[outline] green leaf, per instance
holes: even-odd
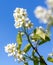
[[[29,43],[25,46],[25,47],[23,51],[26,53],[30,50],[31,46]]]
[[[33,61],[34,65],[39,65],[38,57],[37,56],[33,56],[34,61],[33,59]]]
[[[36,55],[35,57],[35,52],[37,51],[33,50],[32,52],[32,56],[34,65],[39,65],[39,59]]]
[[[34,34],[33,38],[32,36],[31,39],[36,41],[40,39],[41,39],[39,35]]]
[[[32,36],[32,40],[38,41],[39,40],[40,41],[39,44],[40,45],[48,41],[50,41],[50,39],[49,35],[46,33],[47,32],[41,29],[37,28],[38,29],[35,29],[33,34],[35,35]]]
[[[39,44],[40,45],[48,41],[50,41],[50,39],[46,34],[45,40],[41,40]]]
[[[36,30],[36,34],[40,36],[41,38],[45,40],[45,34],[41,29],[37,28]]]
[[[28,62],[25,62],[24,65],[28,65]]]
[[[32,56],[34,57],[36,51],[34,49],[32,52]]]
[[[49,57],[47,59],[48,61],[53,63],[53,58]]]
[[[45,64],[40,58],[40,65],[45,65]]]
[[[18,44],[18,49],[20,49],[22,44],[22,36],[20,32],[19,31],[16,39],[16,40]]]
[[[36,34],[42,38],[40,39],[47,40],[45,39],[49,40],[50,40],[50,39],[47,33],[45,33],[47,32],[41,29],[37,28],[36,30]]]
[[[36,61],[38,60],[34,61],[33,60],[34,65],[38,65],[39,63]]]

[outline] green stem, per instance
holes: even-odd
[[[47,65],[47,64],[43,58],[42,57],[37,50],[32,44],[30,40],[29,35],[27,33],[25,28],[24,27],[24,32],[27,38],[29,43],[30,43],[32,47],[36,52],[40,58],[45,64],[46,65]]]
[[[35,60],[29,56],[25,55],[25,57],[31,60]]]

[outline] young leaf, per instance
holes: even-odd
[[[30,50],[31,46],[29,43],[25,46],[25,47],[23,51],[26,53]]]
[[[33,56],[34,60],[33,61],[34,65],[39,65],[38,57],[37,56]]]
[[[16,39],[16,40],[18,44],[18,49],[20,49],[22,44],[22,36],[20,32],[19,31]]]
[[[32,52],[32,56],[34,65],[39,65],[39,60],[37,59],[39,59],[36,55],[35,57],[35,52],[37,51],[33,50]]]
[[[49,57],[47,59],[48,61],[53,63],[53,58]]]
[[[50,41],[50,39],[48,35],[44,30],[38,28],[34,30],[34,35],[32,39],[35,40],[40,40],[39,45],[40,45],[48,41]]]
[[[40,39],[40,36],[35,34],[31,37],[31,39],[36,41]]]
[[[32,56],[34,57],[36,51],[34,49],[32,52]]]
[[[50,39],[47,35],[45,38],[45,40],[41,40],[39,44],[40,45],[48,41],[50,41]]]
[[[45,40],[45,34],[41,29],[37,28],[36,30],[36,34],[40,36],[41,38]]]
[[[26,63],[25,61],[24,65],[28,65],[27,61]]]
[[[38,65],[40,64],[36,61],[38,60],[34,61],[33,60],[34,65]]]
[[[40,58],[40,65],[45,65],[45,64]]]

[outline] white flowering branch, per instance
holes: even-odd
[[[50,37],[49,33],[50,31],[50,27],[53,26],[53,0],[48,0],[46,1],[48,9],[47,7],[47,9],[40,6],[37,7],[34,11],[34,13],[36,17],[37,18],[42,22],[48,25],[47,26],[46,30],[44,30],[41,26],[39,27],[35,27],[37,28],[33,29],[33,23],[31,23],[31,21],[28,17],[28,15],[26,9],[21,8],[17,8],[15,9],[13,14],[15,23],[14,25],[16,29],[17,28],[18,29],[19,27],[17,38],[16,39],[16,43],[14,44],[15,43],[9,44],[6,46],[5,47],[5,52],[8,53],[8,56],[12,56],[16,59],[14,60],[17,60],[21,62],[21,61],[24,62],[24,65],[28,65],[28,61],[26,60],[29,60],[33,61],[34,65],[40,65],[38,64],[43,65],[47,65],[47,64],[43,58],[39,53],[37,48],[39,48],[37,47],[45,43],[46,42],[50,41]],[[23,41],[23,37],[24,35],[27,39],[25,40],[29,42],[24,48],[24,49],[21,50],[21,48]],[[47,57],[48,61],[53,62],[53,57],[52,59],[53,53],[51,53],[50,55],[49,53],[48,59]],[[31,56],[28,56],[27,53],[27,51],[28,53],[31,48],[32,46],[32,51]],[[30,31],[30,36],[27,31],[30,29],[34,30],[31,32]],[[33,45],[35,42],[35,46]]]

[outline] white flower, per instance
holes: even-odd
[[[5,52],[8,53],[8,56],[12,56],[13,55],[14,57],[16,49],[16,44],[12,43],[13,44],[7,44],[9,45],[5,46]]]
[[[13,25],[17,28],[18,28],[22,27],[22,22],[17,22]]]
[[[47,12],[48,11],[44,8],[40,6],[38,6],[35,10],[34,12],[35,16],[45,23],[47,22],[45,18],[45,16]]]
[[[23,57],[24,56],[18,53],[16,55],[17,60],[22,60]]]
[[[20,54],[25,55],[25,52],[24,51]]]
[[[13,15],[15,20],[15,24],[14,24],[16,28],[22,27],[22,24],[27,21],[26,18],[27,18],[27,14],[26,9],[20,8],[16,8],[14,11]]]
[[[40,6],[38,6],[34,11],[35,16],[38,18],[42,21],[44,22],[42,23],[47,23],[47,20],[45,16],[46,16],[47,10],[44,8]]]
[[[32,39],[34,37],[34,33],[31,33],[30,36]],[[35,42],[35,40],[33,39],[30,40],[33,42]]]
[[[38,27],[41,29],[43,29],[43,27],[41,26]]]
[[[41,22],[45,23],[45,24],[49,22],[51,20],[49,20],[52,15],[52,11],[49,9],[50,10],[45,10],[47,9],[40,7],[42,6],[39,6],[35,9],[34,13],[37,18],[40,19]]]
[[[32,28],[33,28],[33,23],[31,23],[30,19],[29,21],[25,23],[25,27],[29,29]]]
[[[34,36],[34,33],[33,33],[31,34],[30,35],[30,36]]]
[[[13,11],[16,13],[23,16],[27,16],[27,14],[26,9],[21,8],[17,8]]]
[[[19,28],[23,26],[24,23],[25,27],[30,28],[32,27],[32,23],[30,22],[28,21],[30,21],[27,14],[26,9],[20,8],[16,8],[14,11],[13,15],[15,20],[15,25],[14,23],[15,28]],[[29,25],[30,25],[30,26],[29,27]]]
[[[51,53],[47,55],[50,57],[53,56],[53,53]]]
[[[21,53],[17,52],[14,56],[16,60],[20,61],[24,61],[24,57],[23,59],[25,53],[23,52]]]
[[[47,4],[49,8],[53,8],[53,0],[46,0],[46,4]]]
[[[41,18],[45,16],[46,12],[47,12],[46,9],[40,6],[36,7],[36,9],[34,11],[34,13],[37,18]]]
[[[45,31],[44,28],[41,26],[37,27],[40,28],[38,29],[42,31],[39,32],[43,31],[41,32],[47,33],[46,29]]]

